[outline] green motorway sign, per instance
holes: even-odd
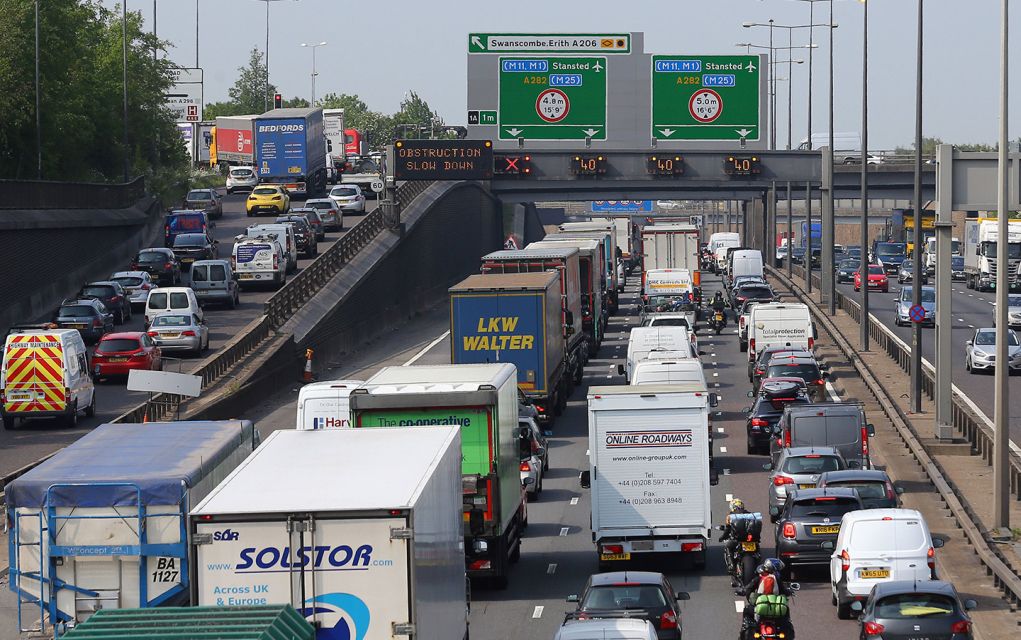
[[[499,139],[561,140],[606,139],[607,103],[606,57],[524,57],[516,56],[499,58]]]
[[[651,136],[659,140],[758,140],[760,136],[760,79],[757,56],[749,55],[696,56],[674,55],[653,55],[650,73],[652,77]]]
[[[484,53],[522,53],[605,54],[629,54],[631,50],[631,38],[629,33],[589,34],[483,33],[469,33],[468,52],[473,54]]]

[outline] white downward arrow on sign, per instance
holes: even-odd
[[[471,40],[472,44],[485,51],[486,47],[482,40],[477,36],[472,35]]]
[[[599,132],[599,129],[596,129],[590,128],[582,131],[587,134],[587,136],[591,137],[595,135],[595,134]]]
[[[667,128],[665,129],[661,129],[660,132],[663,135],[668,137],[672,135],[675,131],[675,130]]]
[[[739,135],[743,137],[747,137],[751,132],[751,130],[746,129],[742,128],[744,129],[736,130],[736,131]]]
[[[516,136],[521,133],[523,132],[523,130],[516,128],[510,128],[512,129],[507,129],[507,133],[511,135],[512,136]]]

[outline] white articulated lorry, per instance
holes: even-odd
[[[291,604],[317,627],[317,638],[447,640],[467,639],[467,606],[464,555],[462,546],[461,441],[457,427],[435,426],[367,429],[282,430],[274,432],[253,455],[192,511],[193,604],[229,606]]]
[[[994,217],[965,220],[964,267],[968,288],[982,291],[995,289],[997,269],[998,239],[998,221]],[[1008,282],[1013,281],[1021,260],[1021,221],[1008,221]]]
[[[710,394],[701,381],[677,384],[659,385],[591,387],[588,396],[588,413],[590,469],[582,473],[582,486],[591,486],[591,528],[601,570],[643,557],[686,558],[697,568],[704,567],[712,523],[710,497],[710,449],[708,433],[708,408],[717,404],[715,394]]]

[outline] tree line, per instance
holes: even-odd
[[[97,0],[48,0],[39,3],[39,67],[42,173],[44,179],[67,181],[120,182],[126,156],[131,176],[144,175],[158,180],[177,179],[189,166],[173,113],[165,107],[165,96],[172,83],[174,65],[165,55],[170,44],[144,31],[140,12],[127,13],[128,61],[128,140],[123,139],[122,28],[120,11],[106,8]],[[0,115],[0,178],[27,179],[37,178],[35,64],[35,4],[22,0],[0,0]]]
[[[432,134],[438,137],[449,137],[445,123],[415,91],[408,91],[395,114],[388,114],[373,110],[356,94],[329,92],[317,99],[316,106],[326,109],[341,108],[345,109],[345,125],[367,134],[372,147],[377,148],[391,143],[398,138],[426,137]],[[207,104],[204,109],[204,119],[211,120],[218,116],[257,114],[263,113],[267,104],[272,108],[274,96],[279,92],[275,85],[267,83],[266,68],[263,62],[263,52],[253,47],[247,64],[239,68],[236,81],[228,91],[229,100]],[[309,101],[298,96],[282,100],[283,107],[309,107]]]

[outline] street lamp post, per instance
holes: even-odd
[[[998,224],[996,302],[996,359],[994,392],[993,515],[994,526],[1008,532],[1010,517],[1009,438],[1009,413],[1008,394],[1009,390],[1008,345],[1009,328],[1008,323],[1008,244],[1005,240],[1008,236],[1008,206],[1010,185],[1008,179],[1008,52],[1008,0],[1002,0],[1001,13],[1001,50],[1000,113],[998,151],[997,220]]]
[[[913,213],[914,223],[913,241],[914,247],[912,258],[914,274],[912,292],[912,306],[920,306],[922,302],[921,278],[922,270],[922,203],[921,199],[922,145],[922,136],[923,30],[923,0],[917,0],[916,98],[914,197]],[[913,413],[922,413],[922,354],[923,344],[922,323],[915,322],[912,328],[912,346],[910,406]],[[941,300],[937,303],[950,304],[951,300]]]
[[[301,43],[301,47],[311,48],[312,52],[312,69],[311,80],[312,78],[311,86],[312,88],[310,106],[314,108],[315,104],[315,98],[316,94],[315,87],[317,73],[316,68],[316,49],[321,46],[325,46],[328,42],[322,41],[322,42],[311,44],[305,43]]]
[[[860,287],[862,298],[862,315],[860,325],[860,335],[861,351],[869,352],[869,328],[871,323],[869,315],[869,297],[868,276],[869,272],[868,243],[868,176],[867,172],[868,122],[868,1],[864,4],[863,17],[862,91],[862,140],[860,161],[861,165],[861,234],[860,238],[861,246],[861,258],[859,276]]]
[[[775,76],[772,68],[774,64],[773,58],[776,52],[781,51],[787,51],[789,57],[795,49],[807,49],[810,45],[784,46],[759,45],[750,43],[736,43],[735,46],[740,47],[745,47],[747,52],[752,48],[769,50],[771,59],[770,62],[771,71],[770,76],[770,94],[769,98],[771,113],[770,117],[771,127],[775,129],[775,112],[776,82],[782,82],[784,78]],[[790,128],[791,117],[790,108],[790,90],[789,93],[788,116],[788,127]],[[790,76],[790,66],[791,60],[779,60],[776,64],[788,63]],[[803,64],[802,60],[794,60],[793,63],[798,64]],[[775,148],[775,139],[770,145]],[[776,137],[771,134],[771,140]],[[788,148],[790,148],[790,142],[788,142]]]

